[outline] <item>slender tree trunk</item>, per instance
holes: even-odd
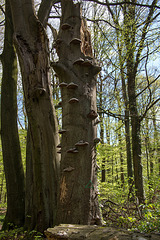
[[[148,182],[150,177],[149,170],[149,158],[148,154],[149,156],[148,151],[148,137],[145,137],[145,147],[146,153],[147,167],[147,176]]]
[[[56,44],[57,52],[59,56],[59,61],[52,64],[59,77],[62,99],[62,127],[61,160],[60,195],[59,193],[58,203],[57,224],[62,223],[93,224],[101,222],[98,201],[96,173],[96,156],[94,139],[96,139],[96,119],[97,115],[96,102],[96,82],[95,75],[101,70],[95,63],[91,53],[90,39],[90,35],[86,25],[86,22],[81,19],[80,12],[80,4],[73,4],[73,0],[62,0],[62,15],[60,29]]]
[[[103,115],[100,111],[99,117],[100,115],[100,134],[101,144],[104,144],[104,126],[103,119]],[[103,81],[101,77],[100,78],[99,94],[99,106],[100,110],[103,109],[102,93],[103,91]],[[105,182],[106,174],[105,175],[106,171],[106,161],[105,157],[103,157],[102,162],[102,171],[101,182]]]
[[[136,82],[135,83],[136,77],[136,73],[134,56],[135,48],[135,34],[136,30],[135,17],[135,5],[134,7],[129,5],[129,6],[125,5],[124,8],[124,23],[125,27],[124,31],[124,35],[126,50],[126,59],[127,75],[128,87],[127,91],[129,100],[129,109],[131,117],[132,139],[132,154],[133,158],[134,176],[134,180],[136,192],[136,195],[139,200],[139,204],[144,202],[143,176],[142,174],[141,153],[141,149],[140,128],[140,119],[138,115],[137,105],[136,100],[136,91],[135,93],[136,85],[135,86]]]
[[[32,0],[27,1],[27,6],[25,0],[19,1],[10,0],[15,32],[14,37],[16,48],[18,54],[22,75],[23,86],[25,99],[25,105],[28,119],[30,143],[31,145],[31,156],[28,161],[27,165],[29,168],[26,173],[29,174],[33,180],[30,190],[27,185],[26,200],[26,213],[31,214],[26,216],[26,226],[31,229],[37,229],[38,231],[42,231],[53,224],[56,215],[57,205],[57,190],[59,170],[59,158],[56,152],[56,147],[58,144],[58,129],[56,117],[52,99],[52,95],[50,86],[49,67],[49,61],[48,40],[42,25],[36,17],[33,10]],[[31,179],[27,176],[28,181],[26,184],[30,184]]]
[[[121,129],[118,131],[120,131],[118,135],[119,144],[120,154],[120,168],[121,182],[121,186],[125,185],[124,184],[124,161],[122,151],[123,151],[122,148],[122,142]]]
[[[144,203],[144,196],[143,179],[142,167],[141,158],[141,147],[140,130],[140,122],[138,116],[134,115],[134,114],[131,109],[130,112],[132,116],[131,118],[132,132],[132,146],[133,158],[134,174],[134,178],[136,193],[137,198],[139,199],[139,203]]]
[[[141,157],[141,147],[140,128],[141,124],[140,119],[138,115],[136,99],[135,88],[135,77],[133,71],[133,64],[132,60],[133,60],[133,55],[130,53],[128,57],[127,62],[127,66],[128,86],[129,106],[129,107],[131,118],[132,138],[132,152],[133,158],[134,176],[134,180],[136,192],[136,197],[138,198],[139,202],[140,203],[144,203],[144,197],[143,178],[142,168]],[[130,54],[132,55],[132,57],[131,58]]]
[[[129,110],[125,110],[125,134],[126,144],[127,160],[127,167],[128,179],[129,187],[132,183],[133,179],[132,180],[133,176],[133,169],[132,164],[131,149],[130,134],[130,127],[129,114]]]
[[[125,107],[125,136],[126,144],[127,162],[127,171],[128,177],[129,193],[133,192],[132,191],[131,184],[132,186],[133,178],[133,171],[132,162],[131,149],[130,132],[130,126],[129,111],[128,102],[129,102],[127,93],[126,84],[125,80],[126,80],[124,69],[124,61],[125,61],[122,55],[123,54],[122,45],[123,47],[122,35],[121,37],[120,32],[118,29],[118,25],[117,28],[116,32],[117,38],[118,56],[119,57],[120,69],[121,78],[122,88],[123,99]],[[117,22],[115,22],[116,24],[117,26]]]
[[[117,135],[118,139],[119,148],[120,164],[120,168],[121,182],[121,186],[125,185],[124,184],[124,161],[122,151],[123,153],[122,146],[122,139],[121,126],[118,131],[118,137]],[[119,92],[116,88],[116,97],[119,110],[120,115],[122,111],[121,107],[121,103],[119,93]],[[119,118],[118,120],[118,126],[122,125],[121,124],[121,120]],[[116,80],[116,77],[115,78]]]
[[[2,129],[1,131],[2,143],[3,159],[5,175],[6,180],[7,196],[7,211],[3,227],[3,229],[10,227],[6,224],[11,223],[16,226],[23,226],[24,222],[25,191],[24,186],[24,175],[22,163],[20,146],[18,133],[17,120],[17,61],[15,51],[13,44],[13,28],[9,2],[10,1],[6,0],[6,6],[5,17],[6,15],[5,24],[5,32],[4,49],[2,54],[3,74],[2,78],[1,101],[1,107],[2,111],[1,116]]]
[[[109,118],[108,116],[107,121],[105,124],[106,134],[107,142],[108,146],[110,146],[111,148],[110,135],[110,130],[109,132],[110,126],[110,116]],[[110,182],[110,171],[111,173],[110,165],[110,161],[113,161],[112,156],[107,156],[106,164],[106,168],[107,172],[106,171],[108,182]],[[118,176],[117,174],[117,178],[118,180]]]

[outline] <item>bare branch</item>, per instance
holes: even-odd
[[[147,32],[147,29],[150,23],[151,23],[152,17],[154,13],[155,6],[157,2],[157,0],[153,0],[152,4],[152,8],[150,8],[150,11],[146,20],[146,23],[143,28],[142,33],[142,34],[139,46],[137,53],[136,59],[135,61],[134,72],[136,75],[138,66],[139,65],[140,59],[141,54],[144,47],[144,43]]]
[[[148,45],[147,43],[147,56],[145,64],[145,69],[146,77],[148,85],[149,94],[150,94],[149,98],[149,102],[146,108],[148,108],[149,104],[150,105],[152,98],[152,94],[149,84],[148,72],[147,69],[148,57],[149,53],[148,55],[149,52]]]
[[[109,3],[110,2],[106,1],[108,3],[103,2],[101,2],[98,0],[88,0],[86,1],[93,2],[94,2],[101,5],[107,6],[109,4],[111,6],[116,6],[120,5],[120,6],[124,4],[128,4],[136,6],[145,7],[152,8],[152,3],[151,5],[147,4],[144,4],[133,2],[128,1],[116,2],[117,3],[113,2]],[[160,6],[156,5],[155,4],[155,8],[160,9]]]
[[[151,103],[149,107],[147,108],[146,109],[144,113],[140,118],[140,122],[144,119],[148,111],[159,101],[160,101],[160,98],[158,98],[158,99]]]
[[[60,2],[60,0],[42,0],[41,5],[40,3],[40,7],[38,13],[38,17],[41,22],[42,23],[44,27],[46,27],[50,12],[53,5]]]
[[[155,82],[160,78],[160,75],[158,75],[152,82],[148,83],[148,85],[140,92],[136,95],[136,98],[140,95],[148,88]]]
[[[5,12],[2,5],[0,5],[0,9],[5,16]]]

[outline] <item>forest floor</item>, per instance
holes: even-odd
[[[144,231],[136,231],[136,229],[133,231],[127,231],[128,227],[127,226],[127,222],[122,218],[123,214],[122,213],[124,212],[121,212],[121,216],[120,217],[119,212],[112,209],[113,202],[109,201],[106,201],[104,205],[107,204],[104,209],[103,213],[103,217],[106,219],[105,228],[107,232],[108,230],[109,236],[114,236],[112,237],[101,237],[105,240],[122,240],[120,239],[127,240],[160,240],[160,234],[159,230],[153,232],[149,231],[142,232]],[[29,232],[25,231],[21,228],[17,229],[14,229],[9,231],[3,232],[5,231],[0,231],[0,240],[10,240],[14,239],[21,240],[19,239],[30,240],[47,240],[47,239],[44,235],[33,230],[33,231]],[[0,230],[1,230],[5,216],[6,212],[6,208],[1,206],[0,211]],[[124,221],[123,224],[119,222],[118,218]],[[114,220],[117,219],[117,222]],[[135,210],[134,208],[134,212],[136,212]]]

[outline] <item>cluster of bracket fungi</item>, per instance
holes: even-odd
[[[77,147],[83,147],[89,145],[89,143],[87,141],[81,140],[79,142],[75,143],[75,147],[71,148],[67,150],[67,153],[78,153]],[[100,120],[97,113],[93,110],[92,110],[87,114],[87,118],[90,118],[91,120],[95,120],[95,121],[94,125],[98,124],[100,121]],[[68,89],[74,89],[78,88],[78,85],[72,82],[68,84],[64,82],[63,82],[59,84],[59,87],[62,88],[66,87]],[[73,97],[74,98],[72,98],[67,102],[71,104],[74,103],[78,103],[79,101],[78,99]],[[60,129],[59,132],[59,134],[63,134],[67,132],[68,131],[64,129]],[[94,144],[96,144],[100,142],[100,139],[99,138],[95,138],[94,140]],[[61,144],[60,144],[56,147],[61,149]],[[58,151],[56,152],[61,154],[61,150]],[[62,104],[63,103],[59,104],[62,105]]]
[[[73,62],[73,65],[77,65],[88,66],[88,67],[93,66],[93,59],[89,57],[85,56],[85,59],[81,58],[79,58]],[[88,145],[89,145],[89,143],[83,140],[81,140],[75,144],[75,147],[71,148],[66,151],[68,153],[78,153],[77,147],[84,147]],[[95,121],[94,125],[98,124],[100,121],[100,120],[97,113],[93,110],[92,110],[88,113],[87,118],[88,118]],[[61,82],[59,85],[60,88],[75,89],[79,88],[78,87],[78,85],[76,83],[72,82],[68,84],[65,82]],[[64,31],[71,29],[73,27],[68,23],[64,23],[61,25],[61,29]],[[81,43],[81,39],[77,38],[73,38],[70,42],[69,44],[72,45],[70,44],[80,45]],[[69,99],[68,103],[71,104],[79,103],[79,99],[78,99],[74,97],[70,99]],[[56,47],[57,49],[62,42],[63,42],[62,39],[57,39],[56,42]],[[63,129],[59,129],[59,134],[63,134],[66,133],[67,130]],[[96,69],[97,73],[99,72],[101,68],[99,66],[95,66],[94,64],[94,66]],[[94,144],[97,144],[100,140],[101,139],[98,138],[94,139]],[[56,153],[61,153],[61,143],[56,147],[59,148],[60,148],[60,150]],[[61,102],[57,105],[62,106],[62,102]]]
[[[84,59],[81,57],[77,59],[73,62],[73,66],[74,65],[78,64],[76,65],[88,66],[92,66],[94,65],[95,73],[95,74],[99,72],[101,69],[101,67],[97,65],[95,65],[93,61],[93,58],[85,55]],[[71,44],[77,45],[81,45],[82,42],[80,38],[78,38],[74,37],[74,39],[73,37],[69,43],[69,45],[73,45]],[[61,25],[61,29],[64,31],[72,29],[72,26],[68,23],[64,23]],[[63,40],[60,38],[59,38],[55,41],[55,45],[54,45],[57,50],[60,48],[60,44],[62,44]]]

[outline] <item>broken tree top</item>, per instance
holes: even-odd
[[[62,224],[53,228],[50,228],[45,231],[45,235],[46,235],[48,240],[58,240],[63,239],[70,240],[79,240],[83,239],[92,240],[139,240],[150,240],[148,239],[155,240],[160,240],[160,234],[155,234],[151,233],[147,234],[143,233],[139,233],[131,232],[126,230],[113,228],[112,227],[108,227],[93,225],[80,225],[66,224]]]

